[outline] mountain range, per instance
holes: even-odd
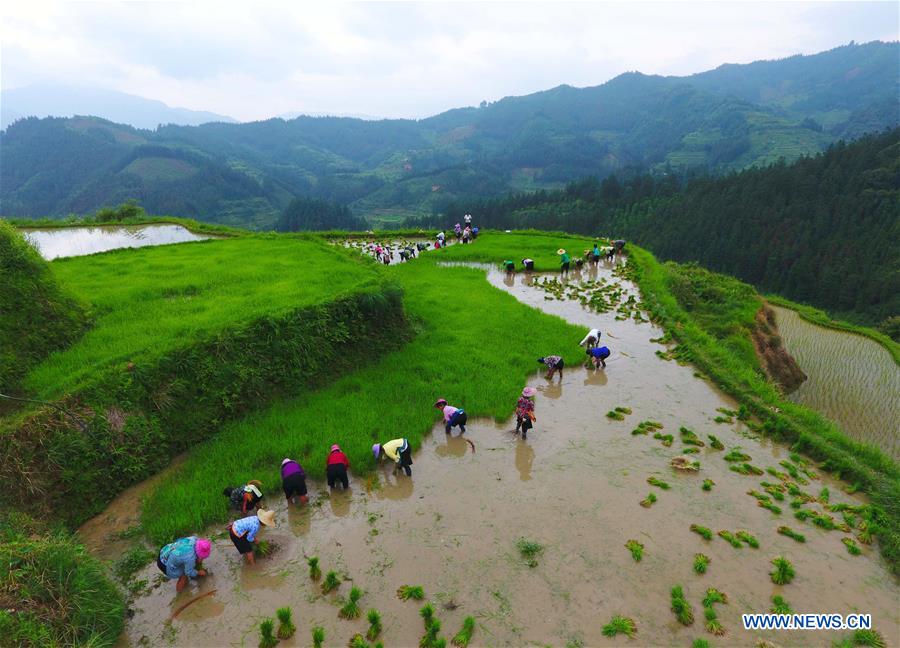
[[[149,131],[90,116],[17,120],[0,135],[0,213],[9,216],[62,217],[135,198],[150,212],[268,229],[297,195],[340,203],[377,225],[411,216],[441,212],[453,201],[563,186],[567,181],[590,175],[602,177],[633,167],[659,174],[693,171],[717,174],[818,153],[838,139],[850,139],[898,125],[900,43],[851,44],[814,55],[728,66],[686,77],[651,76],[631,71],[596,87],[560,86],[546,91],[453,110],[421,120],[376,120],[305,116],[240,124],[217,122],[193,126],[168,124]]]

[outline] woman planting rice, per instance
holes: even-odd
[[[595,367],[606,367],[605,359],[607,358],[612,354],[606,345],[601,347],[589,348],[585,353],[592,358],[591,359]]]
[[[537,362],[546,365],[549,370],[546,376],[546,379],[551,380],[558,370],[561,380],[563,375],[564,363],[563,359],[557,355],[550,355],[544,357],[538,358]]]
[[[327,483],[330,488],[335,487],[339,481],[345,490],[349,487],[348,471],[350,464],[349,460],[343,452],[338,444],[333,444],[326,461],[326,471]]]
[[[258,505],[263,497],[261,490],[261,482],[257,480],[250,480],[246,485],[235,487],[228,486],[223,491],[223,495],[229,499],[232,508],[239,511],[244,514],[252,512]]]
[[[274,511],[268,510],[260,510],[257,514],[236,520],[229,525],[228,529],[230,538],[236,548],[249,564],[256,564],[253,552],[253,546],[262,525],[269,527],[275,527]]]
[[[411,476],[411,467],[412,463],[410,446],[407,438],[400,438],[381,444],[374,444],[372,447],[373,455],[377,461],[383,454],[395,462],[395,469],[402,468],[405,472],[407,476]]]
[[[210,556],[211,544],[209,539],[190,536],[175,541],[162,547],[157,557],[157,565],[161,572],[172,581],[177,579],[176,591],[181,592],[187,584],[189,580],[205,576],[206,570],[196,568],[197,563]]]
[[[521,396],[517,401],[516,410],[517,423],[516,430],[517,435],[521,431],[523,439],[526,439],[528,430],[532,428],[536,419],[534,415],[534,397],[537,393],[535,389],[531,387],[527,387],[523,389]]]
[[[448,404],[447,399],[440,398],[435,402],[434,407],[442,411],[445,425],[445,432],[450,435],[452,427],[459,426],[461,432],[465,433],[466,430],[465,425],[467,421],[467,415],[463,409],[454,407]]]
[[[307,488],[305,480],[305,472],[298,462],[285,457],[282,462],[281,469],[282,485],[285,496],[289,504],[292,503],[296,504],[298,499],[301,504],[306,504],[308,500],[307,493]]]
[[[592,328],[588,333],[582,340],[579,345],[589,349],[597,346],[598,343],[601,336],[601,331],[596,328]]]

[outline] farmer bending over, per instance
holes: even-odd
[[[599,329],[595,328],[590,330],[583,340],[578,344],[586,348],[591,348],[596,347],[599,342],[600,336],[601,338],[601,333]]]
[[[262,484],[257,480],[250,480],[246,485],[237,487],[226,487],[223,491],[223,495],[229,498],[230,504],[233,509],[238,510],[243,514],[247,514],[253,511],[260,502],[263,497],[260,488]]]
[[[450,435],[452,427],[459,426],[461,432],[465,433],[466,429],[467,415],[463,409],[450,406],[446,400],[442,398],[435,402],[434,407],[442,411],[445,425],[445,432]]]
[[[305,472],[298,462],[288,458],[282,460],[281,470],[282,484],[284,493],[288,503],[297,503],[298,499],[301,504],[306,504],[308,500],[307,493],[307,488],[305,480]]]
[[[407,438],[399,438],[387,442],[383,444],[374,444],[371,449],[376,460],[378,460],[382,455],[387,457],[395,462],[395,471],[399,468],[404,470],[407,476],[411,476],[411,468],[412,462],[410,445]]]
[[[197,563],[210,556],[211,544],[209,539],[190,536],[175,541],[162,547],[157,557],[157,565],[161,572],[171,580],[177,579],[176,592],[181,592],[187,584],[190,579],[206,576],[206,570],[196,568]]]
[[[268,510],[261,510],[256,514],[233,521],[228,528],[230,537],[237,550],[245,559],[247,563],[251,565],[256,564],[253,552],[253,547],[260,529],[260,525],[275,527],[274,511]]]
[[[349,487],[348,470],[350,466],[349,460],[338,444],[332,444],[326,463],[326,474],[328,487],[334,488],[339,481],[345,490]]]
[[[537,393],[535,389],[531,387],[527,387],[523,389],[521,396],[517,401],[516,410],[517,423],[516,430],[517,435],[521,431],[523,440],[527,438],[527,431],[533,427],[533,424],[536,420],[534,413],[534,397]]]
[[[538,363],[541,363],[547,366],[549,370],[546,376],[546,379],[551,380],[558,370],[561,380],[563,376],[564,361],[560,356],[554,355],[544,357],[536,359]]]
[[[522,259],[522,264],[525,270],[525,271],[529,272],[534,271],[534,262],[531,258]]]
[[[611,353],[609,349],[605,346],[603,346],[598,348],[596,347],[586,350],[586,354],[591,357],[592,360],[595,367],[606,367],[605,359],[609,357]]]

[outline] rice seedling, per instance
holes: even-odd
[[[368,643],[363,635],[357,632],[351,639],[348,643],[348,648],[371,648],[370,644]]]
[[[705,446],[705,443],[701,440],[697,436],[693,431],[687,428],[682,426],[679,430],[681,437],[682,442],[688,445],[703,447]]]
[[[292,620],[292,611],[290,607],[285,607],[277,609],[276,613],[279,623],[277,631],[277,638],[283,640],[292,637],[296,631],[296,627]]]
[[[768,501],[758,501],[758,506],[765,508],[777,515],[779,515],[782,513],[782,509],[776,505]]]
[[[773,604],[771,610],[772,614],[792,614],[793,612],[790,606],[784,598],[779,595],[775,595],[772,599]]]
[[[434,615],[435,613],[435,609],[433,605],[427,602],[419,611],[420,616],[423,620],[426,630],[432,624],[435,619]]]
[[[420,586],[402,585],[397,591],[397,597],[404,601],[412,599],[415,600],[420,600],[424,599],[424,589]]]
[[[726,604],[729,602],[726,594],[716,588],[708,588],[703,598],[702,605],[707,608],[711,608],[715,603]]]
[[[321,577],[321,570],[319,566],[319,558],[314,556],[307,559],[307,563],[309,567],[309,575],[310,579],[314,581],[318,581]]]
[[[721,530],[716,534],[725,540],[735,548],[742,548],[743,546],[741,542],[735,535],[730,532],[726,530]]]
[[[672,588],[671,593],[671,608],[679,622],[684,625],[691,625],[694,619],[693,611],[690,604],[686,599],[683,592],[682,587],[679,585]]]
[[[711,540],[713,536],[712,531],[708,528],[695,524],[691,524],[690,529],[692,532],[696,533],[702,537],[706,540]]]
[[[326,594],[338,588],[341,584],[341,580],[335,571],[329,571],[326,575],[321,587],[322,593]]]
[[[658,432],[653,435],[653,438],[661,441],[663,446],[670,447],[674,441],[674,437],[670,434],[662,434]]]
[[[700,553],[696,553],[694,558],[693,567],[694,571],[699,574],[702,574],[706,572],[710,562],[710,558],[704,554]]]
[[[775,568],[770,574],[772,580],[775,584],[780,585],[787,584],[791,582],[795,576],[795,571],[791,563],[783,557],[778,556],[771,561]]]
[[[841,539],[845,545],[848,551],[852,555],[858,555],[862,553],[860,548],[851,537],[845,537]]]
[[[720,407],[715,409],[725,416],[730,417],[736,417],[738,413],[736,411],[728,409],[729,408]]]
[[[701,488],[705,491],[711,491],[713,486],[715,485],[715,482],[711,479],[704,479]]]
[[[717,416],[714,418],[714,422],[720,424],[731,424],[734,422],[733,418],[725,417],[721,416]]]
[[[782,461],[778,464],[786,469],[791,478],[797,482],[803,485],[808,485],[809,482],[801,476],[797,468],[791,463],[787,461]]]
[[[266,618],[260,624],[260,633],[259,648],[272,648],[277,645],[278,639],[274,633],[274,621],[270,618]]]
[[[686,472],[696,472],[700,470],[700,461],[690,461],[689,457],[681,456],[675,456],[670,461],[670,466],[675,469]]]
[[[723,459],[728,462],[743,462],[751,460],[750,456],[742,452],[738,446],[724,456]]]
[[[516,543],[516,547],[527,565],[532,568],[537,566],[536,556],[542,552],[544,548],[542,545],[535,541],[524,538],[520,538]]]
[[[754,489],[750,489],[752,490],[747,491],[747,494],[755,498],[760,501],[770,501],[770,497],[767,495],[761,493]]]
[[[636,540],[630,538],[625,544],[626,548],[630,551],[633,558],[636,562],[640,562],[642,558],[643,553],[644,545]]]
[[[759,548],[759,543],[757,539],[752,535],[748,531],[740,530],[736,533],[736,537],[746,544],[752,548]]]
[[[821,490],[818,498],[821,503],[826,504],[829,502],[830,495],[830,491],[827,487],[823,487]]]
[[[746,463],[734,464],[729,466],[730,470],[738,473],[744,475],[760,475],[764,472],[751,464],[744,462]]]
[[[654,493],[650,492],[647,497],[639,502],[642,507],[647,508],[651,507],[658,499]]]
[[[697,454],[700,452],[699,448],[695,447],[690,447],[682,449],[682,453],[685,454]]]
[[[633,435],[645,435],[654,430],[662,429],[663,425],[657,422],[648,420],[640,422],[636,428],[630,433]]]
[[[852,645],[855,646],[864,646],[874,648],[885,648],[886,644],[882,636],[877,631],[869,629],[861,629],[856,631],[851,635]]]
[[[435,618],[426,626],[426,630],[419,643],[420,648],[438,648],[441,644],[441,640],[439,640],[438,635],[441,629],[441,624],[440,620]]]
[[[706,639],[697,638],[692,643],[692,648],[711,648],[710,644]]]
[[[475,628],[475,619],[471,616],[466,616],[463,622],[463,625],[459,632],[452,638],[451,643],[458,648],[466,648],[470,642]]]
[[[632,414],[632,409],[628,407],[618,406],[614,408],[614,411],[618,412],[625,415],[629,415]]]
[[[253,544],[253,553],[256,558],[265,558],[271,555],[278,546],[273,543],[262,538]]]
[[[621,421],[625,419],[625,415],[615,410],[611,410],[606,413],[606,417],[612,420]]]
[[[704,609],[705,623],[705,627],[708,632],[715,635],[720,636],[725,634],[725,630],[717,618],[717,614],[712,607],[707,607]]]
[[[345,619],[356,619],[361,615],[361,611],[359,607],[359,601],[362,595],[362,590],[356,586],[352,586],[348,596],[338,613],[338,616]]]
[[[796,541],[801,543],[805,543],[805,536],[797,532],[786,526],[781,526],[776,530],[780,534],[789,537]]]
[[[314,648],[322,648],[325,640],[325,629],[320,626],[316,626],[312,628],[311,633]]]
[[[651,485],[661,488],[663,490],[670,490],[670,485],[666,482],[659,479],[654,476],[650,476],[652,477],[648,477],[646,481]]]
[[[370,609],[367,613],[367,620],[369,624],[369,627],[366,634],[366,638],[370,640],[374,640],[379,636],[382,631],[382,622],[380,613],[374,609]]]
[[[708,437],[710,441],[710,447],[716,450],[724,450],[725,447],[723,443],[716,437],[714,435],[708,434]]]
[[[779,471],[773,467],[766,467],[766,472],[786,483],[790,476],[786,473],[784,473]]]
[[[852,513],[846,512],[842,512],[842,518],[847,527],[852,528],[858,528],[859,522],[859,518]]]
[[[609,637],[613,637],[619,634],[624,634],[631,639],[636,632],[636,625],[633,619],[624,616],[616,615],[602,628],[602,635]]]

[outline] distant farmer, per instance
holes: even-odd
[[[209,539],[192,536],[179,539],[162,547],[157,557],[157,565],[161,572],[171,580],[177,579],[176,592],[181,592],[187,584],[190,579],[206,576],[206,570],[196,568],[197,563],[210,556],[211,544]]]
[[[577,270],[581,270],[585,261],[581,258],[577,258],[575,261],[576,268]]]
[[[515,272],[515,265],[513,261],[509,260],[506,260],[502,262],[505,269],[508,274],[511,274]]]
[[[593,248],[591,252],[591,260],[593,264],[598,264],[601,256],[601,251],[600,251],[598,242],[595,242]]]
[[[462,240],[463,244],[468,244],[471,238],[472,234],[471,228],[467,225],[463,231]]]
[[[416,249],[420,252],[427,250],[430,246],[430,243],[422,242],[417,242],[416,245]]]
[[[586,350],[586,354],[591,357],[592,360],[595,367],[606,367],[605,359],[611,355],[610,350],[605,346],[600,347],[590,348]]]
[[[549,370],[546,377],[550,381],[558,370],[561,380],[563,376],[564,362],[560,356],[556,355],[550,355],[537,359],[537,362],[546,365]]]
[[[616,247],[610,246],[607,251],[605,257],[607,261],[609,261],[613,259],[615,255],[615,248]]]
[[[399,252],[399,257],[400,255],[401,262],[405,262],[409,260],[413,254],[412,248],[401,248]]]
[[[601,338],[601,333],[599,329],[595,328],[590,330],[586,336],[582,340],[579,345],[586,348],[591,348],[596,347],[599,342],[600,336]]]
[[[459,426],[461,432],[466,433],[467,413],[462,409],[449,405],[446,399],[440,398],[435,402],[434,407],[442,411],[446,434],[450,434],[453,427]]]
[[[410,466],[412,465],[411,451],[408,439],[404,438],[398,438],[382,444],[373,444],[372,451],[376,461],[383,456],[385,456],[395,462],[395,471],[402,468],[407,476],[411,476],[411,470]]]
[[[260,502],[263,497],[261,490],[262,483],[257,480],[250,480],[246,485],[235,487],[226,487],[223,491],[223,495],[229,499],[231,508],[239,511],[245,515],[252,512]]]
[[[534,397],[538,391],[531,387],[524,388],[516,406],[516,416],[517,420],[516,429],[516,433],[522,432],[522,439],[526,439],[528,430],[533,428],[533,424],[536,420],[534,413]]]
[[[528,273],[534,270],[534,262],[531,258],[522,259],[522,264],[524,268]]]
[[[454,226],[454,233],[457,240],[459,242],[462,236],[462,229],[460,223],[457,222]]]
[[[245,559],[248,564],[256,564],[253,552],[253,546],[262,525],[269,527],[275,527],[274,511],[268,510],[261,510],[256,514],[233,521],[228,528],[230,538],[238,551]]]
[[[557,253],[560,257],[560,264],[561,262],[560,270],[561,274],[568,274],[570,268],[570,264],[571,258],[565,249],[560,248]]]
[[[465,214],[464,217],[464,222],[467,227],[471,227],[472,223],[472,216],[469,214]]]
[[[443,246],[444,248],[445,236],[445,235],[443,231],[442,231],[437,234],[437,240],[442,248]]]
[[[286,457],[282,462],[281,469],[281,474],[283,490],[288,503],[292,503],[297,504],[298,498],[301,504],[306,504],[308,500],[307,493],[307,487],[305,479],[305,472],[299,463]]]
[[[343,452],[338,444],[332,444],[326,463],[326,473],[327,483],[330,488],[335,487],[339,481],[344,489],[349,488],[348,470],[350,466],[349,460]]]
[[[473,242],[477,237],[478,235],[480,230],[479,230],[478,226],[474,226],[471,231],[472,232],[472,236]]]
[[[624,253],[624,249],[627,241],[619,239],[614,241],[613,244],[615,251],[617,255]]]

